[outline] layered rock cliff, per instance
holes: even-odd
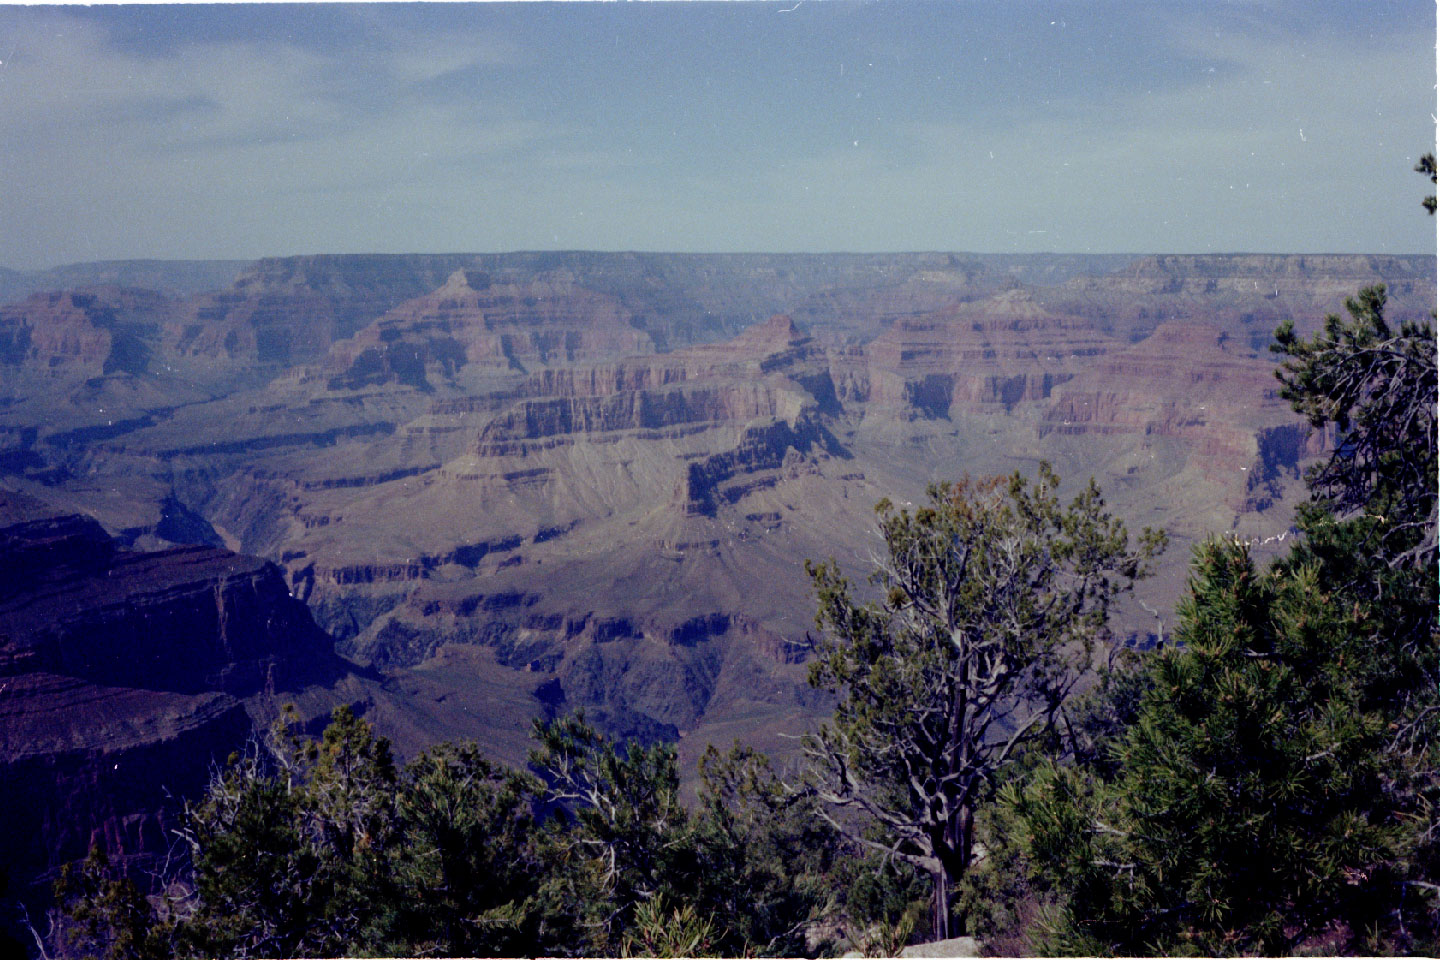
[[[0,307],[0,369],[8,369],[8,394],[23,386],[15,377],[22,373],[61,382],[116,373],[143,374],[151,362],[161,325],[179,308],[179,303],[152,291],[103,286],[92,290],[37,293],[20,302]]]
[[[1149,334],[1162,321],[1197,319],[1217,326],[1251,349],[1264,350],[1276,325],[1289,318],[1303,331],[1316,329],[1326,313],[1343,312],[1342,301],[1364,287],[1384,283],[1391,296],[1391,315],[1396,319],[1426,320],[1433,306],[1435,275],[1434,259],[1422,256],[1217,254],[1144,256],[1111,273],[1073,277],[1060,287],[1043,292],[1044,299],[1056,309],[1091,319],[1103,329],[1133,341]]]
[[[291,597],[277,567],[265,561],[203,546],[142,553],[121,549],[92,518],[60,513],[36,499],[0,490],[0,797],[4,797],[8,828],[0,836],[0,859],[23,894],[43,901],[45,885],[61,864],[81,858],[97,843],[118,863],[131,864],[164,855],[175,840],[173,833],[184,799],[199,796],[216,766],[274,714],[279,697],[297,698],[308,689],[333,685],[352,669],[334,655],[330,638],[317,628],[304,606]]]
[[[1017,403],[1045,400],[1057,384],[1065,381],[1117,346],[1114,340],[1078,318],[1052,313],[1026,291],[1013,289],[982,300],[968,302],[943,312],[897,322],[865,347],[867,380],[852,372],[843,380],[842,396],[906,407],[933,418],[951,414],[1013,408]]]
[[[463,256],[354,256],[269,258],[256,262],[227,289],[200,295],[191,301],[188,315],[170,323],[166,332],[166,349],[176,354],[281,366],[320,359],[333,342],[352,335],[367,323],[406,300],[433,290],[470,259]]]
[[[520,371],[552,364],[649,353],[655,349],[649,335],[631,325],[628,313],[614,299],[585,289],[566,276],[509,284],[476,269],[456,270],[438,290],[400,305],[347,341],[336,344],[327,360],[331,389],[358,389],[394,381],[427,391],[439,380],[453,381],[463,367],[473,372]]]

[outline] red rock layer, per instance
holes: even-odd
[[[472,257],[451,256],[318,256],[262,259],[240,276],[230,288],[188,301],[187,314],[167,324],[164,349],[178,356],[230,360],[267,365],[286,365],[320,360],[333,342],[349,336],[400,303],[435,288],[449,273]]]
[[[326,363],[332,389],[347,389],[394,381],[425,389],[433,378],[452,379],[463,366],[474,366],[495,371],[524,370],[536,366],[651,353],[655,350],[648,334],[630,325],[628,313],[612,298],[588,290],[562,278],[523,283],[495,282],[481,271],[458,269],[440,289],[397,307],[352,338],[335,345]]]
[[[60,377],[94,377],[118,368],[140,364],[147,347],[143,342],[147,332],[152,332],[178,308],[174,302],[154,292],[105,287],[99,290],[38,293],[20,302],[0,307],[0,370],[7,366],[24,367],[28,372]]]
[[[913,406],[944,417],[952,408],[959,412],[1004,409],[1017,403],[1044,400],[1058,383],[1062,383],[1116,345],[1087,322],[1049,312],[1024,291],[1010,290],[984,300],[963,304],[944,313],[900,321],[865,347],[863,372],[848,357],[836,371],[837,388],[843,398]]]
[[[1287,424],[1295,418],[1278,398],[1272,363],[1230,350],[1231,336],[1203,323],[1167,322],[1142,343],[1102,358],[1094,367],[1058,388],[1039,428],[1041,438],[1050,434],[1127,434],[1182,438],[1206,475],[1229,482],[1258,466],[1257,430],[1264,426]],[[1314,443],[1296,440],[1287,433],[1275,442],[1295,448],[1287,453],[1309,455]]]

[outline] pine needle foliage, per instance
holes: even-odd
[[[1133,550],[1124,525],[1109,515],[1093,481],[1066,506],[1057,498],[1058,476],[1044,463],[1033,482],[1020,475],[931,487],[927,504],[910,513],[883,501],[876,507],[885,548],[872,577],[883,599],[861,604],[836,563],[806,564],[818,596],[819,639],[810,682],[841,695],[835,718],[805,741],[810,784],[833,826],[857,842],[930,873],[934,881],[933,933],[937,940],[951,936],[951,894],[976,858],[976,816],[1027,746],[1050,734],[1061,709],[1095,659],[1112,599],[1144,573],[1144,561],[1162,546],[1163,538],[1148,531]]]
[[[551,864],[540,892],[547,929],[542,936],[562,953],[616,955],[626,946],[625,933],[633,924],[638,907],[654,898],[686,888],[696,872],[692,848],[688,840],[688,814],[679,800],[679,773],[674,746],[664,743],[615,745],[588,725],[579,714],[548,722],[536,721],[531,762],[543,782],[542,800],[568,812],[552,822],[541,839],[541,856]],[[671,903],[682,904],[684,897],[671,895]]]
[[[1355,545],[1358,551],[1384,559],[1391,566],[1413,568],[1434,562],[1437,544],[1436,435],[1437,389],[1435,328],[1408,321],[1395,330],[1384,318],[1385,287],[1373,285],[1346,301],[1348,321],[1335,314],[1327,315],[1323,329],[1308,340],[1297,337],[1289,320],[1278,329],[1272,350],[1286,357],[1277,371],[1282,396],[1316,428],[1334,431],[1333,453],[1307,475],[1312,498],[1307,516],[1312,526],[1326,518],[1334,521],[1371,520],[1355,530],[1366,533],[1366,542]]]
[[[61,952],[68,956],[99,960],[148,960],[168,955],[174,926],[157,916],[147,898],[130,878],[117,875],[103,851],[95,848],[81,865],[65,865],[55,884],[56,899],[64,908],[64,921],[59,930]]]
[[[1370,895],[1402,839],[1387,792],[1383,748],[1388,737],[1384,715],[1364,708],[1348,667],[1364,654],[1354,610],[1334,603],[1312,571],[1259,573],[1241,544],[1212,542],[1199,548],[1175,646],[1159,657],[1153,669],[1154,685],[1142,698],[1139,717],[1116,748],[1121,777],[1111,785],[1088,780],[1080,771],[1051,767],[1026,788],[1009,795],[1029,825],[1031,849],[1048,880],[1071,894],[1049,944],[1059,952],[1136,954],[1184,952],[1285,954],[1343,921],[1354,932],[1372,926],[1385,911]]]

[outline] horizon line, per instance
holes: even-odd
[[[40,267],[12,267],[0,264],[0,269],[20,274],[38,274],[75,267],[109,264],[244,263],[278,260],[359,258],[571,255],[611,256],[731,257],[858,257],[958,255],[980,257],[1275,257],[1437,257],[1437,251],[1355,251],[1309,250],[1273,251],[1245,250],[1211,251],[1019,251],[956,249],[789,251],[762,250],[696,251],[578,248],[383,252],[377,251],[321,252],[270,254],[251,257],[106,257],[90,260],[67,261]]]

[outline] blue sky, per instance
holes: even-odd
[[[1007,2],[901,0],[746,2],[0,7],[0,264],[24,269],[105,257],[240,258],[298,253],[574,249],[708,251],[944,250],[1102,252],[1434,252],[1434,225],[1417,207],[1427,185],[1410,168],[1435,139],[1435,5],[1431,2]]]

